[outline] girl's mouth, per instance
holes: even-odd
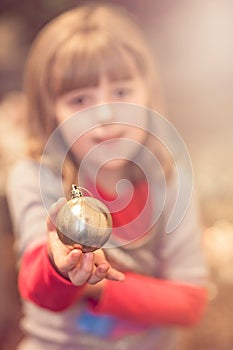
[[[94,142],[98,144],[106,142],[107,144],[114,142],[114,143],[118,141],[123,138],[123,135],[119,133],[120,134],[110,134],[102,136],[98,136],[94,137]]]

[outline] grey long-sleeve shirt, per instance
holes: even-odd
[[[131,249],[124,245],[106,249],[106,254],[112,265],[124,271],[132,271],[158,278],[182,282],[197,285],[205,285],[207,273],[200,246],[201,232],[193,199],[190,204],[185,216],[176,229],[170,234],[163,233],[174,202],[174,184],[171,180],[167,193],[166,205],[161,215],[162,219],[155,225],[154,232],[140,244]],[[137,332],[125,334],[122,338],[112,340],[108,336],[91,331],[91,327],[83,332],[79,326],[89,317],[86,303],[79,303],[63,312],[57,313],[43,309],[29,302],[24,302],[24,310],[23,327],[28,336],[22,346],[21,350],[42,349],[46,346],[50,349],[96,349],[109,350],[110,346],[114,350],[133,350],[175,349],[175,342],[170,328],[155,327],[143,328]],[[17,164],[13,170],[8,183],[8,200],[13,222],[15,228],[16,248],[20,257],[28,246],[47,240],[46,223],[47,209],[62,195],[59,176],[48,168],[43,167],[39,176],[39,164],[30,160],[26,160]],[[97,318],[90,321],[105,325],[104,319]],[[155,198],[160,198],[158,188]],[[112,322],[111,318],[106,320],[108,325]]]

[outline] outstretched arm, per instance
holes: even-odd
[[[61,200],[53,205],[47,220],[48,237],[48,241],[27,249],[22,257],[21,266],[19,274],[19,289],[23,298],[28,299],[41,306],[56,311],[61,310],[68,307],[76,300],[85,295],[86,284],[95,284],[105,279],[120,281],[124,281],[124,274],[112,268],[105,258],[104,252],[100,249],[93,253],[83,253],[81,249],[67,246],[62,243],[58,237],[54,224],[57,213],[60,207],[64,204]]]

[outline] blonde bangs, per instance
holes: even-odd
[[[138,53],[134,52],[117,41],[113,42],[103,37],[100,32],[98,37],[90,35],[92,36],[82,38],[78,34],[72,38],[61,47],[59,53],[55,58],[54,67],[51,73],[52,89],[54,96],[59,96],[72,90],[98,85],[101,77],[105,75],[112,81],[132,79],[136,70],[139,71],[143,68],[142,59]]]

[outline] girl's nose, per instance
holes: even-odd
[[[96,115],[98,123],[100,123],[100,124],[112,122],[114,119],[114,113],[113,106],[109,103],[105,103],[107,104],[103,104],[99,106],[98,106],[97,110],[97,114]]]

